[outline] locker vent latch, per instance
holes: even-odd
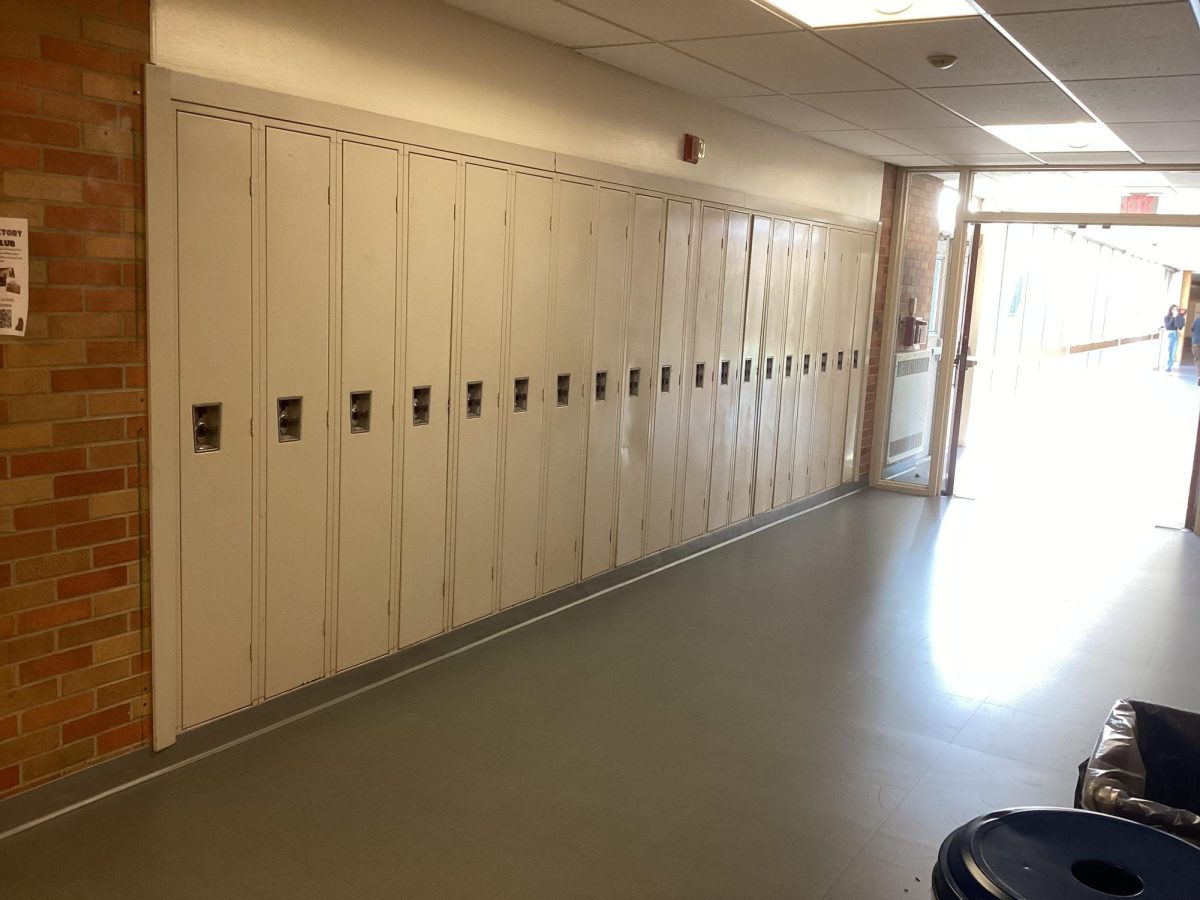
[[[302,410],[302,397],[298,396],[282,397],[277,399],[278,442],[298,442],[301,438]]]
[[[221,404],[216,402],[211,404],[197,404],[192,407],[194,446],[194,453],[214,452],[220,449]]]
[[[351,393],[349,415],[351,433],[365,433],[370,431],[371,395],[370,391]]]

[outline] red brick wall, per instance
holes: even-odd
[[[869,475],[878,382],[887,287],[892,252],[893,222],[899,169],[888,163],[885,168],[880,214],[881,230],[876,287],[870,344],[859,469],[859,478]]]
[[[146,456],[141,72],[149,47],[149,0],[0,0],[0,216],[28,218],[31,230],[30,311],[26,338],[0,338],[0,798],[140,745],[149,734],[148,594],[142,590],[143,505],[140,494]]]
[[[914,175],[910,178],[906,203],[905,239],[900,258],[900,284],[901,316],[907,312],[907,299],[917,297],[916,316],[927,321],[931,311],[934,276],[939,237],[938,206],[944,183],[941,179],[928,175]]]

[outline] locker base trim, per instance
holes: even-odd
[[[157,753],[147,746],[10,798],[0,805],[0,840],[239,745],[536,622],[860,492],[867,488],[866,479],[838,486],[741,521],[614,569],[521,603],[404,649],[301,687],[181,733],[175,743]]]

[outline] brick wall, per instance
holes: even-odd
[[[0,0],[0,216],[28,218],[31,231],[30,311],[26,338],[0,338],[0,798],[142,744],[149,728],[147,592],[142,589],[143,485],[146,455],[141,78],[149,43],[149,0]]]
[[[905,238],[900,257],[900,315],[907,313],[907,299],[917,297],[916,316],[928,321],[932,303],[933,284],[939,236],[938,205],[944,182],[939,178],[928,175],[915,175],[910,178],[906,206]]]
[[[880,214],[881,230],[876,287],[870,343],[859,470],[859,477],[866,477],[869,473],[873,438],[873,431],[882,347],[883,324],[892,249],[893,223],[899,169],[888,163],[885,167]]]

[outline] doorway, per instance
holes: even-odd
[[[1191,299],[1193,258],[1200,255],[1200,228],[1030,222],[970,223],[945,463],[944,494],[992,503],[1028,504],[1031,499],[1081,518],[1117,516],[1130,523],[1180,528],[1190,522],[1187,506],[1195,456],[1200,397],[1188,328],[1199,310]],[[1172,360],[1166,312],[1177,305],[1184,321]]]

